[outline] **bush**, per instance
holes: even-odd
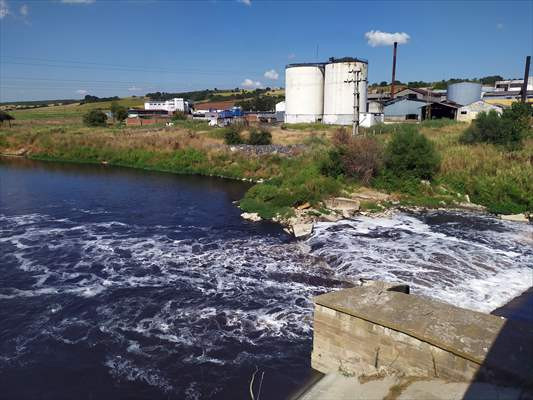
[[[238,127],[230,126],[224,134],[224,140],[225,144],[230,145],[234,145],[243,144],[244,142],[239,130]]]
[[[483,112],[479,114],[469,127],[465,131],[460,139],[461,142],[468,144],[481,142],[502,145],[511,149],[515,149],[521,147],[523,139],[528,133],[532,108],[530,104],[519,103],[515,102],[509,109],[505,109],[501,115],[493,110],[487,113]]]
[[[369,184],[372,178],[376,176],[382,165],[383,159],[383,150],[381,145],[376,139],[367,137],[352,137],[345,129],[341,128],[335,132],[332,141],[335,147],[329,151],[325,160],[323,160],[320,169],[323,174],[329,176],[336,176],[343,175],[355,178],[363,184]]]
[[[175,111],[172,117],[173,122],[174,121],[182,121],[187,120],[187,114],[181,111]]]
[[[411,177],[419,179],[431,179],[438,171],[440,164],[440,156],[433,143],[417,130],[415,126],[410,129],[406,130],[393,136],[392,140],[388,143],[385,154],[385,165],[387,170],[394,175],[398,177]]]
[[[251,145],[270,145],[272,142],[272,136],[270,132],[268,130],[264,129],[255,129],[255,128],[250,131],[249,136],[247,143]]]
[[[106,126],[107,124],[107,118],[106,114],[99,110],[92,110],[90,111],[84,115],[83,120],[84,124],[91,127],[102,126]]]
[[[113,102],[111,105],[110,109],[114,119],[118,121],[123,121],[127,118],[128,114],[126,107],[123,106],[118,104],[117,102]]]

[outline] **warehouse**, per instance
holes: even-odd
[[[174,98],[169,100],[163,101],[153,101],[145,102],[144,106],[145,110],[164,110],[168,112],[174,112],[179,111],[187,113],[189,112],[189,103],[182,98]]]

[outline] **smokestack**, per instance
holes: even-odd
[[[524,81],[522,86],[521,101],[522,103],[526,103],[527,95],[527,89],[529,74],[531,56],[527,56],[526,59],[525,70],[524,77]]]
[[[396,66],[397,46],[397,42],[394,42],[393,64],[392,74],[391,91],[391,99],[394,99],[395,89],[395,82]]]

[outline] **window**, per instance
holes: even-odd
[[[462,116],[463,115],[465,115],[469,112],[465,111],[461,111]]]

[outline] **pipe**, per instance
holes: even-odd
[[[529,72],[531,56],[527,56],[526,59],[525,70],[524,77],[524,81],[522,86],[521,101],[522,103],[526,103],[527,99],[527,88],[528,84]]]
[[[395,83],[396,67],[397,47],[397,42],[394,42],[393,62],[392,76],[391,89],[391,99],[394,99],[395,89]]]

